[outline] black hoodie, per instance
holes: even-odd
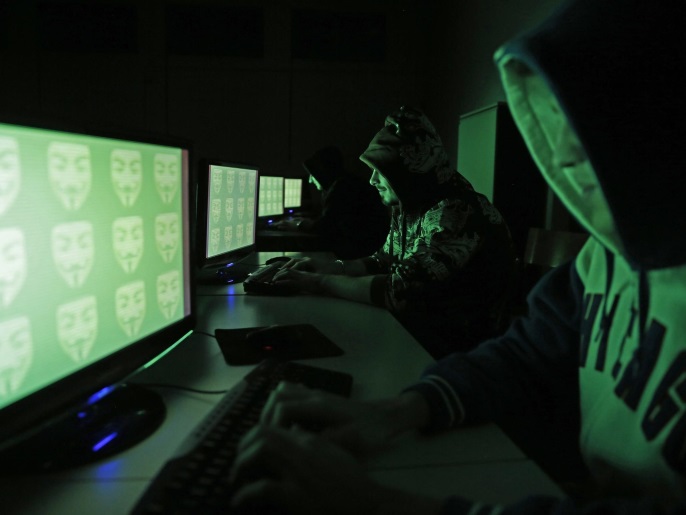
[[[367,261],[368,272],[379,275],[371,284],[371,301],[391,310],[412,334],[437,358],[455,350],[465,350],[499,330],[503,308],[513,280],[514,252],[509,230],[501,215],[485,196],[475,191],[466,179],[452,168],[437,132],[424,113],[417,109],[404,107],[386,117],[385,126],[375,136],[360,159],[372,169],[378,170],[390,184],[400,202],[393,209],[390,233],[384,247]]]
[[[516,321],[504,336],[487,342],[466,356],[454,356],[436,364],[414,389],[422,393],[431,405],[432,425],[437,428],[483,419],[507,423],[517,420],[544,441],[554,442],[557,456],[561,448],[573,449],[590,470],[591,499],[563,500],[535,496],[508,507],[506,513],[684,513],[686,507],[686,242],[682,232],[686,224],[684,154],[680,147],[686,110],[682,82],[686,72],[686,59],[683,55],[686,3],[680,0],[651,3],[641,0],[577,0],[564,5],[541,26],[503,46],[495,55],[513,116],[549,185],[592,236],[574,261],[546,275],[529,296],[529,317]],[[445,513],[466,513],[473,505],[455,497],[447,503]],[[481,507],[487,514],[496,507]]]

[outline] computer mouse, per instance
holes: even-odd
[[[290,261],[292,258],[285,256],[277,256],[269,259],[264,262],[268,265],[269,265],[276,262],[285,262],[283,263]]]
[[[245,339],[258,350],[269,352],[281,352],[287,350],[291,350],[299,345],[302,341],[302,332],[297,326],[289,325],[274,325],[256,329],[246,334]]]

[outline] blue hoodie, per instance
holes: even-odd
[[[450,356],[433,366],[413,389],[424,395],[431,407],[433,429],[440,429],[482,419],[505,423],[518,417],[530,424],[550,427],[551,436],[569,438],[565,446],[575,449],[590,471],[594,496],[584,499],[528,498],[510,506],[481,507],[479,513],[683,513],[686,508],[686,237],[684,153],[678,146],[686,113],[682,79],[686,74],[686,59],[683,55],[686,3],[676,0],[651,3],[640,0],[576,0],[565,4],[540,26],[503,46],[495,56],[512,114],[543,176],[569,210],[592,236],[575,260],[546,275],[529,295],[529,316],[516,321],[502,337],[490,340],[468,354]],[[445,513],[466,513],[475,506],[468,500],[453,498],[445,504]]]

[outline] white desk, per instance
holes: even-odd
[[[312,323],[345,350],[344,356],[312,360],[306,363],[351,373],[354,377],[353,398],[370,399],[393,395],[415,380],[432,359],[388,312],[378,308],[336,299],[312,296],[280,297],[246,296],[240,285],[200,288],[197,305],[199,316],[197,332],[152,367],[136,376],[139,383],[168,383],[208,390],[227,389],[239,381],[252,367],[228,367],[212,335],[217,328],[233,328],[292,323]],[[220,399],[219,395],[199,394],[160,388],[167,407],[167,418],[157,432],[133,448],[111,459],[89,466],[47,475],[3,480],[0,489],[1,512],[5,514],[75,514],[120,515],[128,512],[159,469],[197,422]],[[382,482],[440,497],[455,493],[495,502],[508,502],[536,492],[561,496],[560,490],[493,425],[463,429],[432,437],[408,436],[403,438],[388,452],[370,460],[368,466],[371,476]],[[258,256],[259,262],[275,254]]]

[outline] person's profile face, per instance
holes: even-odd
[[[378,190],[382,203],[386,206],[393,206],[399,204],[399,200],[395,192],[390,184],[384,176],[377,170],[373,169],[369,183]]]
[[[591,163],[580,140],[557,98],[541,76],[528,70],[520,72],[520,87],[526,98],[522,108],[513,108],[515,119],[526,120],[521,124],[531,144],[531,151],[545,177],[551,184],[556,193],[579,221],[589,229],[603,243],[617,249],[621,248],[621,241],[617,235],[613,216]]]
[[[314,185],[317,190],[320,191],[323,189],[321,185],[314,176],[310,174],[308,181],[310,184]]]

